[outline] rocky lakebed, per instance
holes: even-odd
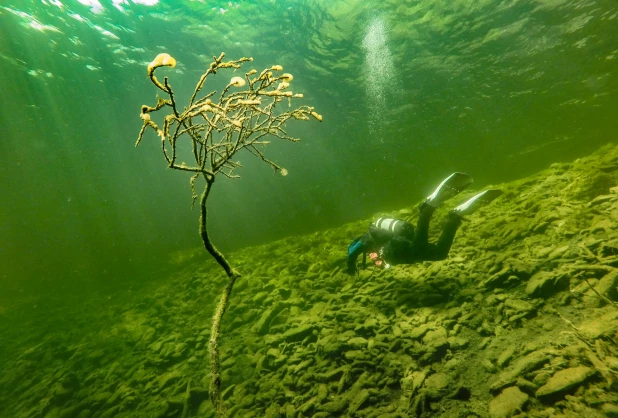
[[[350,241],[366,231],[371,218],[305,236],[297,236],[228,254],[229,261],[244,275],[237,281],[222,325],[221,354],[223,396],[230,417],[491,417],[618,417],[618,147],[611,145],[571,163],[556,163],[540,173],[513,182],[497,185],[505,194],[464,221],[447,260],[381,269],[369,267],[356,276],[345,275],[345,252]],[[208,342],[213,311],[226,280],[220,268],[199,249],[177,256],[178,270],[167,280],[127,293],[120,300],[87,300],[67,306],[42,300],[0,309],[0,370],[0,416],[13,418],[214,417],[208,394]],[[432,236],[435,240],[450,208],[476,193],[468,190],[439,209],[432,224]],[[416,205],[385,214],[416,222]]]

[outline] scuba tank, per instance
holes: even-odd
[[[380,217],[382,218],[378,218],[374,223],[374,226],[380,229],[381,229],[394,233],[396,232],[396,227],[404,221],[392,218]]]
[[[393,218],[383,217],[379,217],[372,225],[373,227],[387,232],[390,235],[397,235],[406,236],[413,235],[414,231],[414,227],[409,223],[403,220]]]

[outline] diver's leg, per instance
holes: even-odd
[[[415,233],[412,241],[411,250],[415,255],[422,256],[428,246],[428,238],[430,221],[432,216],[436,209],[436,208],[430,205],[426,202],[423,202],[419,207],[419,216]]]
[[[427,259],[428,255],[434,252],[435,245],[428,243],[429,226],[431,218],[437,206],[443,202],[455,196],[471,184],[473,181],[472,177],[464,173],[455,172],[442,181],[430,196],[429,195],[419,207],[419,217],[416,230],[412,241],[411,252],[415,259],[422,260]]]
[[[450,210],[447,221],[436,244],[428,244],[423,258],[427,261],[432,261],[443,260],[447,257],[455,237],[457,231],[462,222],[462,217],[453,211]]]
[[[429,244],[425,253],[425,260],[430,261],[442,260],[447,257],[458,229],[462,222],[464,215],[469,215],[480,208],[490,203],[504,192],[498,189],[490,189],[479,193],[449,212],[446,224],[436,244]]]

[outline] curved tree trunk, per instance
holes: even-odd
[[[228,276],[228,281],[219,301],[213,318],[209,346],[210,372],[211,376],[210,383],[210,396],[216,412],[216,417],[226,417],[226,412],[220,389],[221,382],[218,347],[218,341],[221,321],[226,309],[235,281],[241,275],[234,269],[233,269],[224,256],[213,244],[210,240],[207,229],[207,218],[206,201],[210,192],[214,180],[208,180],[200,200],[200,216],[199,225],[200,235],[206,249],[215,259],[225,271]]]

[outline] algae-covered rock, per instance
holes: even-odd
[[[495,398],[490,401],[489,406],[489,416],[492,418],[509,418],[522,411],[529,398],[527,394],[523,393],[518,387],[514,386],[505,389]]]
[[[500,354],[496,362],[497,366],[501,368],[506,367],[504,366],[508,364],[515,353],[515,349],[512,347],[508,347]]]
[[[533,297],[547,297],[568,287],[568,276],[564,274],[553,272],[541,271],[536,273],[531,277],[526,285],[525,291],[528,296]]]
[[[547,350],[539,350],[531,353],[522,358],[518,359],[512,366],[500,374],[495,382],[491,386],[490,388],[492,392],[498,391],[511,384],[514,383],[517,378],[525,373],[539,368],[546,363],[550,361],[551,357],[551,352]]]
[[[445,396],[449,393],[452,380],[450,376],[444,373],[435,373],[430,376],[425,380],[424,385],[426,391],[428,396],[433,399],[439,399]]]
[[[178,381],[182,378],[182,374],[179,371],[175,370],[177,371],[173,371],[165,373],[160,376],[159,377],[157,381],[159,390],[162,390]]]
[[[370,396],[369,390],[363,389],[361,391],[354,395],[350,401],[348,412],[349,414],[353,414],[357,412],[368,400]]]
[[[519,283],[519,282],[527,280],[532,274],[535,269],[535,266],[520,260],[511,258],[503,261],[503,268],[485,280],[484,285],[488,288],[496,288],[503,287]],[[514,230],[510,240],[521,236],[522,232]]]
[[[252,329],[261,336],[267,333],[271,322],[274,317],[282,310],[286,307],[286,303],[280,302],[267,309],[263,311],[261,315],[259,320],[253,325]]]
[[[466,348],[469,344],[469,340],[462,337],[452,336],[447,338],[447,340],[448,344],[451,349],[461,349]]]
[[[408,333],[408,337],[412,339],[418,339],[422,337],[428,332],[429,332],[431,328],[427,325],[421,325],[417,327],[416,327],[411,331]]]
[[[601,278],[595,287],[595,292],[609,299],[614,301],[618,300],[618,269],[607,274]],[[603,300],[601,304],[605,304],[605,300]]]
[[[305,324],[294,328],[288,329],[282,336],[283,340],[290,342],[302,340],[306,337],[312,334],[315,329],[315,325],[311,324]]]
[[[348,400],[342,397],[342,398],[333,401],[327,402],[319,406],[318,410],[332,414],[338,414],[347,408],[348,404]]]
[[[505,307],[507,310],[511,309],[514,313],[527,312],[531,311],[535,308],[531,303],[517,299],[514,298],[505,300]]]
[[[448,335],[446,330],[441,327],[434,330],[431,330],[427,332],[423,338],[423,343],[426,344],[431,345],[437,341],[442,341],[440,340],[446,339],[447,335]]]
[[[541,399],[563,394],[579,386],[587,379],[596,373],[596,370],[583,366],[565,369],[557,372],[550,378],[548,382],[536,391],[536,397]]]
[[[362,337],[356,337],[349,339],[347,342],[348,346],[359,349],[366,348],[367,348],[368,344],[368,340]]]
[[[583,322],[577,325],[578,329],[580,329],[583,335],[588,339],[594,340],[602,336],[611,336],[618,331],[618,310],[612,309],[597,318],[591,319]]]
[[[618,405],[607,403],[606,403],[601,406],[601,410],[606,417],[609,418],[618,418]]]
[[[610,188],[616,186],[616,182],[610,174],[600,171],[593,170],[584,174],[584,175],[577,179],[577,183],[573,197],[580,200],[590,201],[597,196],[608,194]]]
[[[425,371],[415,371],[401,379],[400,383],[402,390],[404,394],[407,399],[411,399],[424,382],[426,378],[428,371],[424,370]]]
[[[530,303],[526,301],[514,298],[510,298],[505,301],[505,306],[504,313],[508,318],[509,321],[512,322],[516,321],[522,318],[526,318],[534,315],[535,311],[535,307]]]

